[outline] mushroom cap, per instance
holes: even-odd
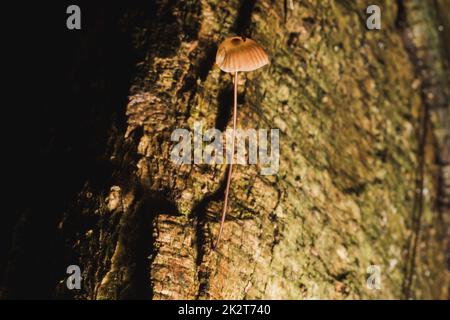
[[[219,46],[216,56],[216,63],[222,71],[231,73],[253,71],[269,63],[268,57],[263,48],[252,39],[237,36],[226,38]]]

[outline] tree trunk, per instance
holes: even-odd
[[[160,0],[129,5],[81,3],[83,28],[62,39],[71,68],[65,69],[58,100],[48,102],[45,132],[37,139],[45,174],[35,173],[47,188],[37,188],[33,200],[18,205],[17,213],[11,215],[10,250],[2,256],[3,279],[1,293],[2,297],[45,297],[87,299],[357,299],[448,298],[448,276],[446,262],[450,196],[450,168],[448,67],[450,23],[449,1],[381,1],[381,30],[366,29],[368,1],[234,1],[174,1]],[[235,165],[231,183],[229,210],[218,250],[211,249],[218,235],[226,178],[227,165],[178,165],[171,161],[171,133],[178,128],[193,130],[194,123],[201,122],[204,130],[230,128],[233,97],[233,79],[214,65],[217,46],[227,35],[245,35],[259,42],[269,55],[270,65],[253,72],[239,74],[238,99],[238,127],[244,129],[280,129],[280,166],[277,175],[260,175],[260,165]],[[72,264],[81,266],[82,290],[67,290],[65,269]],[[367,285],[373,270],[380,270],[381,288]],[[26,272],[31,263],[44,277],[38,280]]]

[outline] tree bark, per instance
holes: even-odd
[[[69,138],[48,148],[50,156],[70,147],[76,150],[59,160],[75,169],[67,181],[54,187],[62,189],[52,204],[50,199],[21,206],[4,272],[2,297],[25,297],[24,284],[35,281],[22,274],[33,250],[44,241],[35,238],[38,218],[58,244],[38,258],[38,267],[47,270],[45,259],[53,259],[52,276],[45,278],[47,286],[28,293],[37,296],[82,299],[401,299],[448,298],[447,255],[450,194],[448,50],[443,44],[450,31],[448,2],[380,1],[382,30],[366,30],[366,1],[157,1],[127,6],[110,4],[98,7],[86,4],[86,24],[76,42],[78,50],[69,54],[75,63],[64,79],[72,84],[65,92],[68,106],[77,114],[70,129],[58,125],[51,135],[59,136],[70,130]],[[170,159],[172,131],[178,128],[192,130],[195,122],[200,121],[204,129],[215,128],[224,131],[231,123],[233,77],[213,66],[217,47],[224,38],[234,34],[245,35],[262,44],[270,58],[270,65],[252,73],[239,73],[238,126],[243,129],[280,129],[280,167],[277,175],[262,176],[257,165],[234,165],[231,183],[229,208],[218,250],[211,250],[218,234],[226,179],[227,165],[175,165]],[[67,290],[65,268],[73,263],[82,268],[82,290]],[[373,290],[366,284],[374,265],[381,269],[381,288]],[[44,209],[53,214],[41,218]],[[63,115],[52,118],[59,122]]]

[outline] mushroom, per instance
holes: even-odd
[[[234,74],[234,98],[233,119],[232,142],[231,148],[232,152],[228,173],[225,192],[225,196],[221,220],[220,228],[217,240],[214,246],[214,250],[217,248],[220,240],[227,211],[228,205],[228,201],[232,172],[234,155],[237,113],[237,96],[238,72],[246,72],[258,69],[269,63],[268,57],[263,48],[257,43],[255,41],[245,37],[236,36],[225,39],[219,46],[216,56],[216,63],[221,70],[225,72]]]

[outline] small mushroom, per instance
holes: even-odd
[[[235,36],[225,39],[219,46],[216,57],[216,63],[222,71],[234,74],[234,97],[233,120],[232,143],[232,154],[229,167],[225,192],[225,196],[221,220],[220,228],[217,240],[214,246],[214,250],[217,248],[220,240],[227,211],[229,193],[234,157],[235,140],[237,116],[237,96],[238,72],[244,72],[253,71],[269,63],[268,57],[263,48],[257,43],[255,41],[245,37]]]

